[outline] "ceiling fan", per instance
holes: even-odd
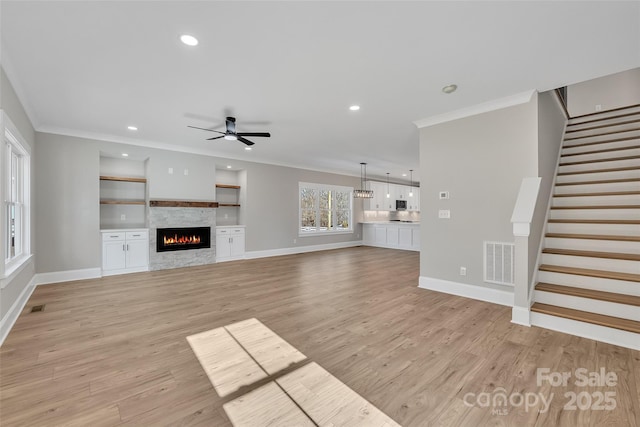
[[[209,129],[192,126],[187,127],[213,132],[219,133],[222,135],[206,139],[209,140],[213,140],[223,138],[227,140],[237,140],[249,146],[254,145],[254,143],[244,137],[271,137],[270,133],[266,132],[236,132],[235,117],[226,117],[226,130],[225,132]]]

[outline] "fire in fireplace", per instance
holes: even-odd
[[[156,248],[157,252],[210,248],[210,241],[211,227],[187,227],[183,228],[157,228]]]

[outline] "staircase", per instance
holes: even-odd
[[[640,350],[640,105],[577,117],[570,119],[566,130],[537,278],[531,310],[531,324]]]

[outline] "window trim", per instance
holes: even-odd
[[[0,278],[2,278],[2,284],[6,284],[8,278],[14,277],[32,257],[31,248],[31,172],[31,149],[24,138],[4,111],[0,109],[0,129],[2,133],[2,150],[0,150],[0,161],[5,172],[0,177],[1,186],[0,191],[3,206],[0,213],[0,219],[1,227],[0,234],[2,261],[0,265]],[[7,220],[7,206],[9,201],[10,181],[8,166],[12,156],[8,156],[9,150],[7,146],[21,157],[21,163],[20,178],[22,182],[20,187],[21,211],[21,253],[7,260],[7,241],[8,237],[6,228]]]
[[[353,187],[336,185],[325,184],[304,182],[299,182],[298,191],[298,220],[297,225],[298,233],[298,237],[320,236],[325,235],[351,234],[355,233],[353,224],[354,218]],[[322,231],[316,229],[315,231],[303,232],[302,230],[302,201],[300,196],[302,188],[312,188],[318,190],[324,190],[345,192],[349,192],[349,227],[346,229],[329,229]],[[317,208],[319,211],[319,206]]]

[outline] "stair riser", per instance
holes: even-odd
[[[609,192],[632,191],[640,191],[640,181],[634,181],[630,182],[620,182],[616,183],[594,184],[566,185],[556,186],[554,190],[554,194],[581,194],[588,193]]]
[[[640,139],[636,140],[630,140],[611,142],[594,145],[584,146],[580,146],[577,141],[572,144],[565,142],[561,154],[561,155],[582,153],[592,151],[609,149],[620,148],[634,147],[640,144]],[[622,150],[619,152],[623,152],[627,150]]]
[[[596,116],[597,115],[569,119],[568,124],[568,129],[578,129],[582,127],[588,127],[596,125],[608,125],[635,119],[640,115],[640,107],[636,107],[634,108],[602,113]],[[615,116],[625,115],[623,117],[615,117]],[[598,120],[594,122],[597,119],[607,119],[605,120]]]
[[[554,219],[596,219],[619,220],[637,220],[640,216],[640,209],[599,209],[551,209],[550,211],[549,218]]]
[[[552,201],[552,206],[557,207],[588,206],[626,205],[636,206],[640,206],[640,194],[635,195],[622,195],[600,196],[586,196],[564,197],[554,197]]]
[[[634,274],[639,274],[640,270],[640,262],[636,261],[623,260],[576,256],[552,254],[543,253],[541,259],[543,264],[555,265],[565,267],[592,269]]]
[[[607,161],[596,163],[577,164],[571,165],[567,165],[559,166],[558,173],[600,170],[604,169],[629,167],[640,168],[640,159],[630,159],[624,160]]]
[[[640,252],[640,242],[617,241],[609,240],[600,240],[578,239],[565,238],[545,237],[545,247],[551,248],[590,251],[610,252],[635,254]]]
[[[550,233],[575,234],[588,234],[607,235],[630,236],[640,236],[640,224],[606,224],[572,223],[548,223],[547,231]]]
[[[531,325],[545,328],[608,343],[636,350],[640,350],[640,334],[630,332],[588,323],[535,312],[531,312],[530,317]]]
[[[565,175],[558,175],[556,182],[561,183],[578,182],[593,181],[604,180],[619,179],[640,178],[640,167],[639,169],[631,170],[608,172],[599,172]]]
[[[596,153],[588,154],[584,154],[569,156],[564,156],[561,158],[561,162],[567,162],[590,161],[604,159],[608,159],[616,157],[629,156],[640,155],[640,148],[635,148],[633,149],[629,149]],[[597,150],[601,147],[596,147]]]
[[[601,135],[586,137],[573,140],[565,140],[563,145],[566,147],[576,145],[607,141],[612,140],[626,138],[640,138],[640,131],[635,130],[631,131],[613,134],[605,135]]]
[[[640,321],[640,307],[586,298],[543,291],[534,290],[534,301],[540,303],[600,314],[609,316],[622,318],[636,321]]]
[[[537,281],[547,283],[574,287],[578,288],[587,289],[624,294],[636,296],[640,296],[640,283],[627,281],[592,277],[544,271],[538,271]]]
[[[640,128],[640,122],[632,122],[632,123],[612,125],[605,127],[601,127],[594,129],[571,132],[567,133],[565,138],[577,138],[582,139],[582,137],[594,136],[595,135],[612,132],[620,132],[620,134],[625,134],[622,132],[631,131]],[[584,126],[586,127],[600,126],[596,124],[591,125],[593,126]],[[631,119],[629,120],[625,120],[622,122],[628,122],[632,121]],[[569,139],[567,142],[573,140]],[[617,135],[617,133],[613,135]]]

